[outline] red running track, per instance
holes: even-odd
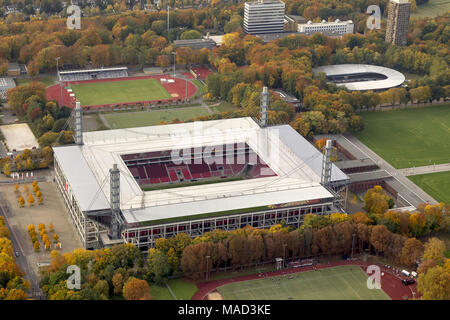
[[[71,84],[82,84],[100,82],[125,81],[134,80],[156,78],[159,82],[161,78],[171,79],[175,79],[175,83],[170,84],[166,83],[160,84],[167,90],[169,94],[177,94],[178,96],[171,99],[167,99],[144,101],[131,101],[124,103],[120,103],[96,105],[84,105],[81,107],[98,108],[119,105],[134,105],[138,103],[143,104],[149,104],[160,101],[162,103],[169,102],[173,102],[178,100],[182,100],[186,98],[186,80],[182,79],[166,74],[167,75],[142,76],[108,79],[101,79],[78,81],[65,82],[62,87],[65,87]],[[61,89],[59,84],[48,87],[46,90],[46,96],[47,100],[56,100],[61,106]],[[64,105],[66,105],[70,108],[75,108],[75,100],[72,99],[69,92],[63,88],[63,98]],[[187,97],[189,98],[195,95],[198,89],[195,85],[188,81],[187,82]]]
[[[384,292],[393,300],[404,300],[404,297],[413,298],[413,292],[417,292],[416,284],[408,286],[404,286],[401,282],[402,276],[394,274],[392,270],[382,266],[378,265],[384,274],[381,280],[381,285]],[[229,283],[260,279],[257,273],[253,275],[250,275],[227,279],[196,283],[199,289],[192,298],[192,300],[205,300],[208,294],[209,293],[215,290],[219,287]],[[313,270],[314,268],[321,269],[345,265],[359,265],[365,273],[368,266],[372,264],[359,261],[339,261],[337,262],[317,264],[314,267],[312,266],[297,268],[292,268],[266,273],[270,277],[287,274],[309,271]]]

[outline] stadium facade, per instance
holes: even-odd
[[[89,249],[109,246],[119,243],[133,243],[144,251],[153,246],[159,237],[170,237],[182,232],[194,237],[216,229],[231,230],[249,226],[265,228],[282,223],[298,228],[307,213],[326,214],[342,210],[342,199],[339,192],[346,188],[349,178],[326,157],[288,125],[262,127],[251,118],[231,119],[81,133],[76,145],[54,147],[55,180],[72,220],[85,247]]]
[[[244,19],[243,26],[246,33],[255,35],[257,34],[278,33],[284,31],[285,3],[278,0],[260,0],[252,2],[246,2],[244,9]]]

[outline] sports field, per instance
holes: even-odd
[[[173,98],[160,83],[155,79],[139,79],[137,80],[111,81],[103,82],[95,82],[79,84],[71,84],[70,87],[83,106],[121,103],[169,99]]]
[[[156,110],[148,112],[138,112],[116,113],[105,114],[104,117],[110,125],[112,129],[116,129],[136,127],[156,125],[163,121],[169,123],[174,120],[177,119],[184,121],[192,119],[201,116],[205,116],[211,113],[204,107],[198,106],[200,107],[190,107]]]
[[[331,268],[321,269],[314,271],[301,272],[293,275],[292,279],[282,276],[232,283],[216,288],[225,300],[286,300],[290,299],[299,300],[389,300],[388,295],[381,290],[373,289],[368,289],[366,282],[368,277],[359,266],[341,266]]]
[[[416,166],[423,166],[435,163],[437,164],[450,162],[450,105],[446,105],[412,109],[405,109],[381,112],[367,112],[361,113],[365,125],[364,130],[355,134],[361,141],[396,168],[406,168]]]
[[[409,176],[408,178],[439,202],[450,204],[450,171],[445,172],[440,172],[428,174],[420,175]]]
[[[450,0],[429,0],[426,4],[417,6],[417,9],[413,12],[411,12],[411,18],[434,17],[440,15],[442,15],[447,12],[450,8]]]

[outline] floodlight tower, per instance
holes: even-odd
[[[112,211],[110,226],[110,234],[112,239],[119,239],[120,235],[122,220],[120,214],[120,172],[116,164],[114,164],[112,169],[109,170],[110,174],[110,195],[111,213]]]
[[[332,151],[333,147],[332,144],[332,140],[327,140],[324,149],[322,167],[321,183],[326,186],[330,184],[331,180],[332,163],[331,158]]]
[[[83,145],[82,125],[82,110],[81,105],[79,101],[76,102],[76,107],[74,111],[75,119],[75,143],[78,145]]]
[[[267,117],[269,101],[269,95],[268,88],[266,87],[264,87],[262,92],[261,95],[260,114],[260,126],[262,127],[266,127],[267,125]]]

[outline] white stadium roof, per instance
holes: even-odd
[[[341,83],[337,83],[336,86],[344,86],[350,90],[378,90],[387,89],[401,85],[405,80],[405,76],[401,73],[392,69],[380,66],[361,64],[340,64],[338,65],[330,65],[313,68],[313,72],[316,74],[320,72],[324,72],[328,76],[348,75],[366,73],[377,73],[386,76],[387,78],[383,80],[364,81]]]
[[[109,169],[116,163],[120,171],[120,186],[121,210],[127,222],[132,223],[231,210],[301,201],[313,200],[334,197],[320,182],[323,155],[288,125],[275,126],[263,129],[251,118],[230,119],[101,131],[83,133],[84,146],[76,146],[54,147],[55,155],[62,167],[71,186],[80,186],[73,189],[76,197],[84,210],[109,206],[105,198],[109,196]],[[246,142],[270,167],[278,175],[260,178],[148,191],[143,191],[130,173],[121,157],[125,154],[227,144],[227,143]],[[332,173],[332,181],[345,181],[349,178],[333,164]],[[84,184],[93,184],[88,190],[81,190]],[[96,198],[99,188],[101,195]]]

